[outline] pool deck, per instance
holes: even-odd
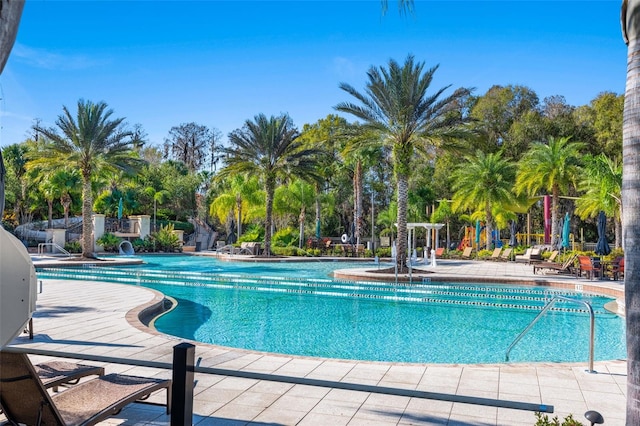
[[[298,357],[233,349],[194,342],[198,367],[215,369],[214,374],[196,373],[194,395],[194,425],[412,425],[534,425],[534,412],[510,408],[519,403],[554,406],[553,415],[561,419],[570,413],[585,425],[584,411],[597,410],[604,416],[606,425],[624,425],[626,398],[626,360],[595,362],[596,373],[586,373],[587,363],[546,363],[475,365],[405,364]],[[38,296],[38,308],[34,318],[34,341],[23,334],[14,340],[12,346],[28,350],[63,352],[78,358],[107,357],[115,358],[125,363],[87,362],[106,366],[106,371],[171,378],[171,371],[125,364],[144,361],[171,363],[174,346],[184,340],[158,333],[145,327],[137,318],[144,307],[159,301],[162,295],[145,288],[109,283],[51,280],[43,280],[43,291]],[[507,262],[444,260],[438,263],[434,273],[423,273],[433,279],[439,276],[471,281],[506,279],[539,285],[554,285],[588,290],[592,287],[620,298],[624,287],[621,281],[592,281],[557,275],[534,275],[530,265]],[[168,425],[170,420],[161,406],[133,404],[101,425]],[[357,273],[366,278],[369,265]],[[152,399],[160,403],[165,395],[153,395]],[[31,360],[38,362],[46,358],[35,354]],[[587,346],[587,342],[562,343]],[[50,260],[36,258],[36,263]]]

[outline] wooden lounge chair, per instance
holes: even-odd
[[[557,263],[553,262],[545,262],[535,263],[533,266],[533,273],[536,274],[540,270],[544,269],[557,271],[555,272],[560,273],[568,273],[570,274],[574,272],[572,270],[576,255],[572,255],[562,264]]]
[[[507,261],[511,260],[511,256],[513,251],[513,248],[509,247],[510,248],[505,248],[502,252],[499,258],[500,260]]]
[[[165,380],[115,374],[110,374],[83,382],[61,392],[51,395],[47,391],[26,354],[0,351],[0,403],[9,422],[31,425],[93,425],[117,413],[128,404],[147,398],[153,392],[163,389],[167,389],[167,413],[170,413],[170,398],[171,380]]]
[[[492,254],[487,260],[491,260],[493,261],[498,260],[502,251],[502,248],[495,248]]]

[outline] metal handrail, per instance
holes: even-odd
[[[587,371],[590,373],[595,373],[593,366],[594,364],[594,347],[595,325],[595,315],[592,307],[588,302],[557,295],[550,300],[544,307],[542,310],[520,334],[516,338],[507,349],[505,357],[505,361],[509,362],[509,354],[512,349],[521,339],[553,305],[556,301],[561,300],[585,305],[590,315],[590,332],[589,355],[589,366]]]
[[[38,246],[38,254],[43,254],[43,248],[46,247],[52,247],[58,250],[64,254],[68,257],[72,257],[72,254],[58,244],[53,242],[49,242],[47,243],[39,243]]]

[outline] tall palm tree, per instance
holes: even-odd
[[[518,193],[525,193],[531,196],[538,195],[538,191],[548,191],[552,197],[552,224],[551,235],[558,236],[559,202],[560,195],[567,193],[571,185],[576,186],[582,170],[580,166],[581,156],[580,151],[584,145],[578,142],[570,142],[570,137],[550,138],[548,143],[534,143],[531,147],[523,156],[519,162],[515,188]]]
[[[230,147],[224,149],[227,164],[220,172],[222,176],[229,176],[237,173],[241,174],[258,176],[262,182],[266,193],[265,238],[265,256],[271,256],[271,232],[274,192],[278,181],[293,176],[304,178],[317,178],[315,167],[317,160],[318,150],[305,144],[297,139],[299,133],[288,114],[267,117],[263,113],[255,116],[253,120],[247,120],[242,129],[237,129],[229,134]]]
[[[132,133],[123,128],[124,118],[111,119],[113,112],[104,102],[95,103],[80,99],[77,105],[77,113],[75,117],[63,106],[63,114],[56,119],[57,129],[34,126],[34,130],[45,136],[46,140],[41,149],[36,152],[33,161],[32,167],[46,166],[46,168],[71,166],[79,169],[82,180],[82,212],[83,224],[82,257],[93,257],[92,218],[93,197],[91,184],[93,176],[105,170],[133,172],[142,163],[133,152]]]
[[[615,225],[615,248],[621,248],[622,226],[621,220],[622,214],[621,192],[622,190],[622,164],[616,159],[611,159],[604,154],[601,154],[595,157],[588,157],[585,159],[584,176],[579,185],[579,189],[585,193],[576,201],[576,213],[582,218],[590,217],[595,218],[600,211],[604,211],[608,216],[613,218]]]
[[[490,249],[492,241],[492,231],[494,219],[493,211],[503,205],[512,203],[514,199],[513,194],[513,187],[515,179],[515,166],[507,160],[502,158],[502,152],[486,154],[478,150],[475,156],[467,156],[462,164],[453,172],[454,183],[453,210],[467,209],[483,211],[486,224],[486,248]]]
[[[398,209],[398,237],[397,260],[400,271],[406,268],[407,245],[407,212],[408,184],[416,154],[427,155],[429,148],[437,143],[469,135],[464,125],[467,120],[453,111],[457,102],[469,94],[469,90],[461,88],[448,96],[442,96],[449,86],[442,88],[431,94],[427,93],[438,66],[424,70],[424,63],[416,63],[413,56],[409,55],[402,66],[394,60],[389,61],[388,67],[372,67],[368,72],[368,81],[363,94],[344,82],[339,87],[355,98],[359,103],[344,102],[337,105],[336,109],[353,115],[363,121],[363,128],[379,133],[381,143],[391,148],[397,195]]]
[[[621,16],[624,41],[628,44],[627,65],[627,74],[624,105],[623,124],[623,175],[622,196],[623,214],[622,218],[623,228],[623,245],[625,249],[625,285],[627,364],[627,398],[626,421],[627,425],[640,425],[640,253],[637,249],[640,239],[640,54],[640,0],[623,0]]]

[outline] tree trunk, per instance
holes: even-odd
[[[0,75],[3,70],[15,41],[22,12],[24,5],[24,0],[0,0]]]
[[[64,225],[65,229],[68,229],[69,225],[69,214],[71,203],[71,199],[68,194],[66,194],[62,196],[60,200],[63,207],[64,213]]]
[[[362,183],[362,165],[361,160],[358,160],[355,167],[354,176],[354,213],[355,235],[353,236],[356,244],[360,244],[361,231],[362,225],[362,213],[363,209],[362,202],[363,204],[362,196],[363,192]]]
[[[47,200],[48,208],[48,229],[52,229],[53,227],[53,222],[52,224],[53,218],[52,219],[53,213],[53,200]]]
[[[486,230],[486,239],[487,237],[486,245],[486,249],[489,250],[491,249],[492,237],[492,216],[491,207],[489,203],[486,204],[485,210],[486,222],[485,226]]]
[[[628,46],[627,61],[627,76],[625,93],[623,123],[623,169],[622,202],[623,244],[625,251],[625,294],[627,361],[627,396],[626,425],[640,425],[640,45],[638,38],[640,34],[640,0],[623,0],[621,16],[623,33]]]
[[[396,261],[399,271],[403,271],[406,267],[407,247],[407,214],[408,192],[408,176],[397,172],[397,186],[398,196],[397,227],[396,254],[397,256]]]
[[[264,253],[268,258],[271,254],[271,248],[272,226],[272,220],[273,200],[275,188],[275,179],[271,177],[267,177],[265,184],[266,198],[266,206],[265,229],[265,241],[264,239],[265,246]]]
[[[83,176],[82,201],[82,217],[83,221],[82,226],[82,230],[83,234],[82,239],[82,256],[90,258],[94,257],[93,231],[92,212],[92,193],[90,176]]]
[[[304,226],[306,214],[306,208],[303,203],[299,216],[299,248],[302,248],[304,243]]]

